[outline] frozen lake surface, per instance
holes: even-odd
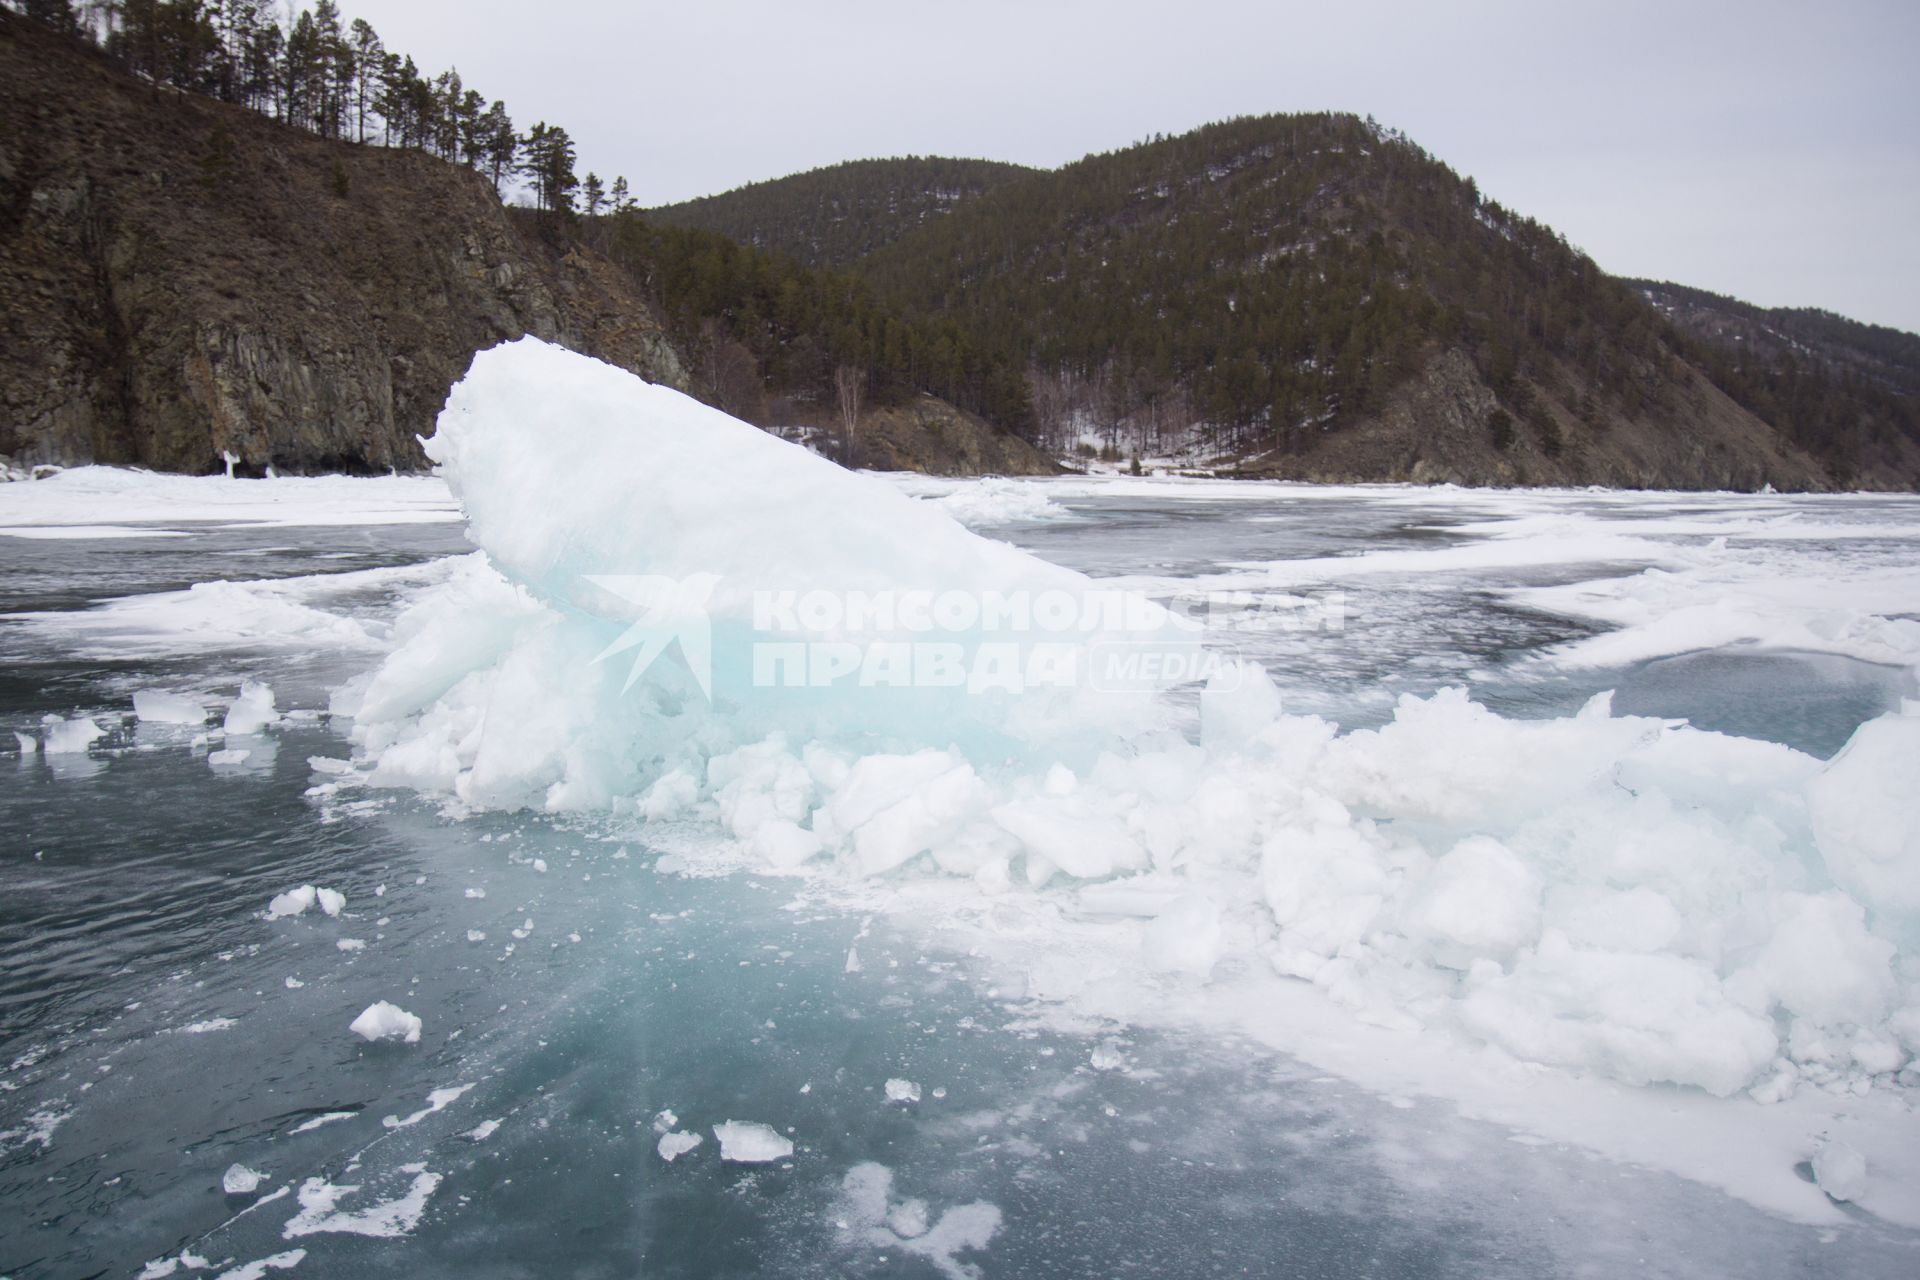
[[[471,548],[437,481],[336,481],[276,501],[271,480],[143,485],[97,471],[0,491],[0,713],[27,741],[0,781],[0,1276],[754,1275],[1909,1276],[1920,1270],[1911,1080],[1895,1071],[1812,1078],[1779,1103],[1492,1058],[1451,1031],[1365,1015],[1229,952],[1210,976],[1100,968],[1110,924],[1061,882],[981,901],[942,877],[772,873],[697,807],[678,817],[467,807],[427,790],[350,785],[348,726],[328,698],[387,659],[400,609],[445,584]],[[1569,716],[1609,689],[1615,715],[1670,718],[1831,758],[1859,725],[1915,696],[1920,500],[1336,488],[1072,479],[1042,482],[896,480],[906,491],[1051,562],[1168,599],[1187,591],[1285,590],[1319,610],[1314,627],[1214,635],[1270,672],[1288,708],[1361,732],[1389,723],[1399,697],[1463,684],[1490,710],[1524,721]],[[1814,1187],[1809,1160],[1842,1131],[1867,1150],[1870,1191],[1842,1204]],[[218,713],[248,679],[272,686],[282,720],[221,738]],[[138,689],[181,693],[214,709],[207,727],[133,718]],[[382,1000],[420,1018],[418,1041],[362,1039],[348,1024]],[[722,1162],[717,1125],[769,1125],[774,1159]],[[48,714],[105,731],[80,751],[39,751]],[[268,918],[270,900],[303,884],[339,892],[345,904]],[[702,1138],[668,1162],[663,1134]]]

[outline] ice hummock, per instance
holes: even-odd
[[[1141,982],[1204,984],[1259,969],[1311,984],[1365,1023],[1431,1033],[1515,1059],[1636,1084],[1669,1083],[1774,1100],[1808,1084],[1856,1090],[1894,1083],[1920,1050],[1920,1006],[1902,961],[1914,934],[1911,791],[1898,783],[1920,709],[1870,723],[1831,765],[1785,747],[1614,713],[1604,695],[1575,717],[1502,719],[1458,689],[1402,698],[1383,727],[1343,734],[1319,718],[1289,715],[1264,672],[1205,696],[1197,742],[1156,697],[1060,690],[984,699],[888,689],[899,697],[775,697],[727,675],[726,650],[747,637],[756,591],[1088,589],[1087,579],[970,533],[929,505],[606,365],[527,339],[480,353],[429,441],[483,551],[399,621],[394,652],[363,687],[340,699],[374,783],[451,793],[470,806],[606,809],[645,818],[705,818],[771,870],[824,867],[851,876],[945,875],[969,879],[980,896],[1035,892]],[[628,690],[624,663],[599,661],[629,623],[589,581],[612,574],[700,581],[715,655],[711,704],[683,662],[657,660]],[[1109,885],[1136,905],[1115,913],[1091,893]],[[1036,968],[1030,991],[1056,986]]]

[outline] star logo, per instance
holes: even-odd
[[[629,691],[660,655],[677,642],[686,665],[707,698],[711,701],[711,630],[707,604],[720,577],[714,574],[694,574],[682,579],[658,575],[587,575],[585,580],[628,606],[631,625],[593,659],[596,664],[620,653],[636,649],[622,692]]]

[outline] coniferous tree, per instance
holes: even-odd
[[[533,184],[538,208],[551,212],[572,213],[574,194],[579,184],[574,172],[576,157],[573,144],[565,129],[539,122],[522,141],[520,170]]]
[[[496,100],[487,111],[483,124],[487,170],[497,194],[501,192],[503,180],[513,171],[519,147],[519,139],[502,101]]]
[[[367,142],[367,125],[369,114],[376,109],[386,56],[383,44],[372,26],[365,19],[355,18],[348,30],[353,70],[352,89],[355,141],[363,143]]]

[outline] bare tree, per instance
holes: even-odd
[[[764,391],[757,362],[749,349],[743,344],[727,335],[718,322],[710,318],[702,322],[700,377],[708,392],[708,402],[729,414],[750,422],[760,423],[765,421]]]
[[[862,398],[867,381],[865,371],[855,366],[843,364],[835,369],[834,381],[842,429],[842,449],[845,465],[856,466],[860,462],[858,434]]]

